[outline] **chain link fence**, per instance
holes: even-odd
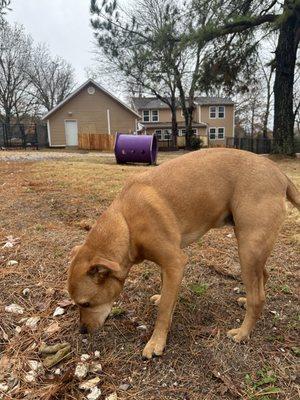
[[[239,149],[248,151],[253,152],[257,154],[268,154],[272,153],[273,146],[274,140],[269,138],[240,138],[237,137],[233,138],[226,138],[226,147]],[[295,149],[295,153],[300,153],[300,137],[296,136],[294,142]]]
[[[48,143],[47,126],[42,124],[8,124],[2,123],[0,126],[0,146],[2,149],[13,148],[33,148],[38,149],[42,147],[47,147],[50,145]]]

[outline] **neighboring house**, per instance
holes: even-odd
[[[78,146],[78,134],[82,133],[103,134],[112,134],[117,132],[132,133],[136,131],[137,123],[140,118],[139,114],[91,79],[78,88],[63,101],[44,116],[43,120],[47,121],[49,146],[53,147]]]
[[[200,137],[203,142],[203,146],[224,146],[226,143],[226,137],[234,137],[234,103],[230,98],[207,97],[195,97],[195,107],[192,127],[195,134]],[[141,98],[132,98],[132,104],[134,108],[142,117],[141,122],[147,134],[156,134],[161,144],[165,141],[169,141],[172,135],[171,118],[171,112],[169,107],[163,102],[157,98],[143,97]],[[180,148],[185,146],[185,123],[181,108],[178,104],[177,114],[178,132],[177,144]]]

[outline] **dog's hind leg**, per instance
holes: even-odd
[[[143,357],[149,359],[154,356],[158,356],[162,354],[165,347],[168,333],[170,327],[180,285],[183,275],[186,262],[186,256],[182,253],[180,249],[172,248],[169,252],[165,252],[162,262],[160,262],[163,277],[162,284],[162,289],[158,309],[158,314],[153,333],[150,339],[143,350]]]
[[[268,276],[265,268],[265,264],[272,250],[274,244],[285,213],[285,206],[279,206],[280,202],[273,204],[261,204],[256,207],[256,211],[249,209],[247,214],[236,218],[237,222],[236,231],[242,273],[242,277],[246,290],[246,315],[240,328],[229,330],[228,336],[233,338],[237,343],[248,339],[251,331],[262,312],[265,301],[265,284]]]
[[[158,306],[160,302],[161,296],[160,294],[156,294],[150,297],[150,301],[155,305]],[[161,286],[163,282],[163,274],[161,271]]]
[[[156,294],[150,297],[150,301],[155,305],[158,306],[160,302],[161,296],[160,294]]]
[[[265,288],[269,275],[266,269],[266,267],[264,267],[263,270],[263,278],[264,288]],[[238,304],[241,306],[246,307],[247,301],[246,297],[239,297],[237,300]]]

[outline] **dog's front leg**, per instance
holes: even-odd
[[[183,275],[186,258],[184,255],[180,254],[172,263],[169,262],[162,265],[162,274],[163,278],[161,295],[158,308],[158,314],[153,333],[150,339],[143,350],[143,358],[151,359],[154,356],[158,356],[162,354],[165,347],[168,333],[171,322],[174,309],[180,285]]]

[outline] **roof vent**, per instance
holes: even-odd
[[[87,90],[88,94],[93,95],[95,92],[95,88],[93,86],[89,86]]]

